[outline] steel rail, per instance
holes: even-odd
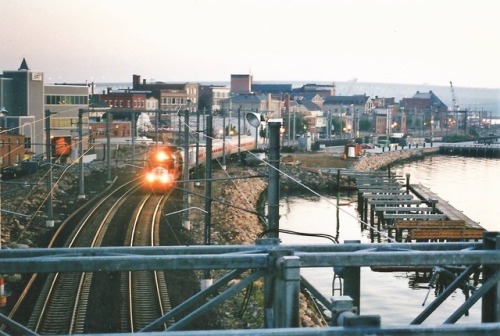
[[[66,218],[57,229],[48,244],[48,248],[52,248],[65,227],[71,223],[74,218],[85,211],[91,206],[93,206],[95,202],[106,195],[116,180],[116,179],[106,188],[101,192],[87,202],[86,202],[77,209]],[[20,294],[18,299],[9,313],[8,317],[12,319],[17,313],[21,305],[34,284],[39,274],[35,273],[30,277],[27,283],[23,290]]]
[[[170,304],[165,279],[162,272],[155,271],[151,271],[128,272],[127,280],[128,284],[128,308],[129,312],[128,316],[130,328],[132,332],[142,328],[153,320],[164,315],[165,309],[170,309]],[[131,224],[131,230],[127,245],[132,246],[152,246],[159,245],[159,222],[161,219],[161,209],[165,202],[171,193],[163,194],[158,198],[150,194],[145,197],[137,209],[133,222]],[[154,207],[151,214],[150,209]],[[164,324],[165,329],[168,324]],[[148,203],[154,203],[149,206]]]
[[[56,273],[51,278],[49,288],[46,292],[46,297],[42,301],[38,314],[36,308],[32,316],[37,316],[35,325],[33,329],[36,333],[40,330],[44,333],[51,333],[55,330],[72,333],[82,333],[84,327],[86,311],[92,278],[92,273],[86,272],[82,272],[79,276],[74,273]],[[70,248],[76,245],[87,244],[94,249],[105,233],[105,228],[111,215],[126,197],[134,190],[138,188],[138,185],[133,186],[120,196],[117,202],[115,202],[97,226],[89,242],[83,230],[91,223],[90,220],[101,207],[116,194],[131,185],[135,181],[131,181],[116,189],[111,193],[100,200],[94,208],[87,212],[84,218],[73,232],[73,235],[66,245]],[[68,312],[68,306],[72,307],[69,321],[63,323],[62,318],[66,315],[56,312]],[[46,324],[42,322],[48,318],[50,322]],[[53,309],[57,309],[54,313],[50,313]],[[61,303],[57,304],[53,301],[56,300]],[[84,241],[79,241],[82,237]]]

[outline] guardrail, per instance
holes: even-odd
[[[0,250],[0,269],[4,273],[122,271],[153,270],[228,270],[227,274],[213,284],[140,331],[146,333],[165,321],[174,318],[176,322],[169,331],[182,329],[195,319],[259,278],[264,278],[264,293],[265,329],[253,330],[237,330],[238,334],[269,335],[362,335],[370,334],[389,335],[495,335],[500,329],[500,295],[498,291],[500,275],[500,232],[485,233],[482,242],[447,243],[423,243],[407,244],[403,243],[371,244],[350,243],[326,245],[279,245],[276,239],[263,239],[251,246],[134,247],[73,248]],[[360,267],[371,267],[375,266],[392,266],[467,267],[447,289],[408,326],[383,326],[378,315],[360,315],[356,313],[360,300]],[[479,269],[483,272],[482,284],[441,326],[419,326],[458,286],[460,281]],[[334,267],[342,275],[345,285],[343,296],[325,298],[300,277],[300,269],[309,267]],[[301,285],[307,287],[332,314],[331,326],[323,328],[299,328],[299,294]],[[482,323],[470,325],[453,325],[478,299],[482,299]],[[235,330],[201,331],[181,331],[174,334],[180,335],[235,335]],[[0,314],[0,321],[19,332],[29,334],[29,330]],[[234,278],[240,278],[239,283],[226,289],[226,285]],[[212,299],[197,309],[193,307],[210,297]]]

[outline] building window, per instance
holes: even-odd
[[[51,120],[51,128],[74,128],[74,125],[78,123],[78,118],[58,118],[52,117]]]
[[[88,105],[88,96],[73,96],[69,95],[65,96],[57,95],[46,95],[45,98],[45,103],[48,105],[59,105],[63,104],[70,105]]]

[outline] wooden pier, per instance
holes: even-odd
[[[406,184],[401,183],[404,179],[400,176],[387,176],[383,177],[378,173],[370,176],[365,173],[356,178],[358,190],[358,209],[363,223],[368,223],[373,242],[376,230],[379,237],[382,229],[386,229],[390,238],[395,237],[396,241],[421,242],[436,241],[465,241],[482,239],[484,230],[481,226],[426,187],[420,184],[409,184],[409,176],[406,177]]]
[[[459,144],[453,144],[441,145],[439,148],[439,153],[445,155],[457,155],[473,157],[481,157],[500,158],[500,147],[497,141],[493,144],[487,142],[482,144],[467,145]]]
[[[461,211],[453,207],[453,206],[426,187],[420,184],[417,185],[413,184],[408,187],[419,199],[427,199],[435,208],[437,212],[444,214],[447,218],[449,223],[453,222],[457,224],[453,227],[443,227],[439,230],[417,229],[411,233],[411,238],[419,241],[431,239],[432,240],[468,240],[472,239],[477,240],[481,239],[485,230],[476,222],[467,216]]]

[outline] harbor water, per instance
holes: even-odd
[[[500,160],[494,159],[436,155],[427,157],[422,160],[408,163],[392,168],[391,172],[404,176],[410,173],[410,183],[416,184],[420,183],[427,187],[489,231],[500,231],[500,224],[495,210],[500,189]],[[280,208],[280,228],[293,231],[326,234],[336,237],[340,243],[349,240],[358,240],[364,243],[370,243],[370,230],[362,230],[357,212],[357,193],[342,193],[340,199],[340,210],[337,217],[336,197],[329,195],[318,195],[308,191],[300,195],[281,195]],[[381,316],[382,325],[408,324],[436,297],[433,289],[426,298],[429,291],[427,282],[419,283],[412,272],[400,272],[386,273],[374,272],[365,266],[361,271],[361,297],[360,310],[361,314],[375,314]],[[316,269],[302,269],[301,274],[327,297],[332,296],[333,269],[320,268]],[[439,307],[423,324],[425,325],[442,324],[465,300],[464,294],[459,289]],[[324,238],[283,234],[279,234],[283,244],[331,244],[332,242]],[[481,300],[471,308],[468,316],[464,316],[456,323],[481,323]],[[382,231],[382,242],[387,241],[387,233]],[[339,295],[339,291],[335,291],[334,295]]]

